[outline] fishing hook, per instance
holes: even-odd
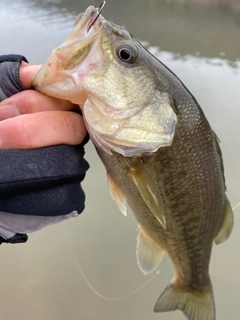
[[[100,15],[105,5],[106,1],[103,1],[97,9],[98,13],[96,17],[92,23],[90,25],[87,31],[88,33],[90,29],[94,24]]]

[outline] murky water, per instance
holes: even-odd
[[[166,256],[158,274],[150,283],[133,295],[118,301],[109,301],[99,297],[87,285],[76,266],[77,262],[87,278],[98,292],[109,299],[120,298],[135,290],[150,278],[143,275],[138,268],[135,257],[137,225],[130,211],[127,218],[123,217],[109,195],[104,169],[95,152],[90,142],[85,153],[91,167],[83,184],[87,197],[86,209],[79,218],[45,229],[29,236],[29,241],[24,245],[1,245],[0,288],[0,319],[9,320],[55,320],[76,319],[91,320],[96,319],[181,320],[185,319],[181,312],[154,314],[152,310],[157,298],[172,278],[173,270],[170,262],[163,268],[168,260]],[[228,194],[233,206],[240,201],[240,126],[240,1],[236,0],[121,0],[108,0],[103,14],[107,19],[126,26],[134,35],[147,44],[152,52],[180,77],[199,102],[220,139],[224,157]],[[43,63],[52,49],[63,41],[72,27],[75,15],[91,4],[98,5],[96,1],[38,0],[1,0],[0,23],[0,53],[22,53],[33,63]],[[225,244],[214,246],[210,269],[214,290],[218,320],[239,319],[240,313],[240,235],[239,207],[235,212],[235,228],[230,238]]]

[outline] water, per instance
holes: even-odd
[[[185,319],[181,312],[154,314],[152,310],[157,298],[172,278],[173,270],[169,263],[152,282],[132,296],[116,302],[104,300],[91,291],[78,271],[74,259],[76,259],[86,276],[98,292],[107,297],[114,298],[124,296],[144,283],[148,278],[139,271],[135,257],[137,224],[129,211],[127,219],[123,217],[110,197],[106,182],[105,171],[92,146],[89,142],[85,154],[91,166],[83,185],[87,196],[86,209],[80,217],[48,228],[31,235],[25,245],[1,245],[0,290],[0,319],[9,320],[15,319],[22,320],[30,319],[39,320],[92,320],[96,319],[181,320]],[[120,0],[108,0],[103,13],[106,18],[126,26],[136,37],[145,42],[152,52],[180,77],[199,102],[221,141],[229,198],[233,206],[240,201],[240,150],[239,146],[240,136],[239,122],[240,114],[240,2],[236,0],[207,0],[203,1],[191,0]],[[0,23],[1,53],[20,53],[25,55],[31,63],[43,63],[53,48],[60,44],[68,34],[72,27],[75,15],[83,10],[90,4],[99,5],[97,1],[31,0],[17,0],[13,1],[1,0]],[[239,298],[240,294],[239,216],[240,208],[235,210],[235,228],[229,240],[222,245],[214,246],[210,268],[211,277],[213,283],[218,320],[238,319],[240,314]],[[163,264],[168,260],[165,256]]]

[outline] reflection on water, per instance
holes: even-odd
[[[172,278],[173,270],[170,264],[148,285],[128,298],[114,302],[101,299],[89,289],[76,267],[74,259],[78,261],[85,274],[97,291],[110,298],[124,296],[145,282],[148,277],[143,276],[138,269],[135,257],[136,237],[136,222],[130,212],[127,219],[120,214],[114,202],[110,199],[104,170],[90,142],[87,147],[86,154],[91,166],[84,184],[87,197],[86,211],[79,218],[54,226],[31,235],[28,243],[24,245],[1,246],[1,283],[0,296],[1,302],[0,319],[72,320],[83,319],[144,319],[181,320],[185,319],[179,311],[159,315],[152,312],[153,306],[157,298]],[[103,13],[106,18],[126,26],[133,34],[146,43],[149,50],[178,75],[198,100],[220,139],[224,156],[228,195],[233,205],[240,201],[240,172],[239,168],[240,156],[239,146],[240,134],[239,124],[240,112],[239,74],[240,70],[240,5],[238,0],[180,0],[130,0],[126,1],[108,0]],[[1,53],[24,53],[30,62],[39,63],[44,61],[52,49],[62,42],[72,27],[75,15],[91,4],[99,5],[100,1],[54,0],[50,1],[18,0],[10,3],[6,0],[2,0],[0,15],[1,30],[0,34],[1,46]],[[240,276],[239,237],[238,232],[240,225],[238,209],[235,218],[235,228],[231,237],[225,244],[214,247],[210,269],[214,289],[218,320],[238,319],[240,314],[238,298],[240,294]]]

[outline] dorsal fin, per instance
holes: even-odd
[[[150,210],[157,219],[160,222],[164,229],[166,229],[166,221],[164,215],[164,211],[162,198],[158,188],[140,160],[139,161],[134,168],[130,168],[130,169],[129,173],[134,183],[137,187],[143,199],[147,205]]]
[[[125,217],[126,215],[127,217],[126,199],[124,195],[117,184],[113,179],[107,171],[107,176],[110,193],[112,197],[116,202],[118,206],[118,207]]]
[[[137,249],[136,253],[137,257],[137,262],[140,269],[144,274],[147,274],[152,272],[157,268],[161,261],[164,253],[164,251],[153,242],[139,226],[139,232],[137,240]]]

